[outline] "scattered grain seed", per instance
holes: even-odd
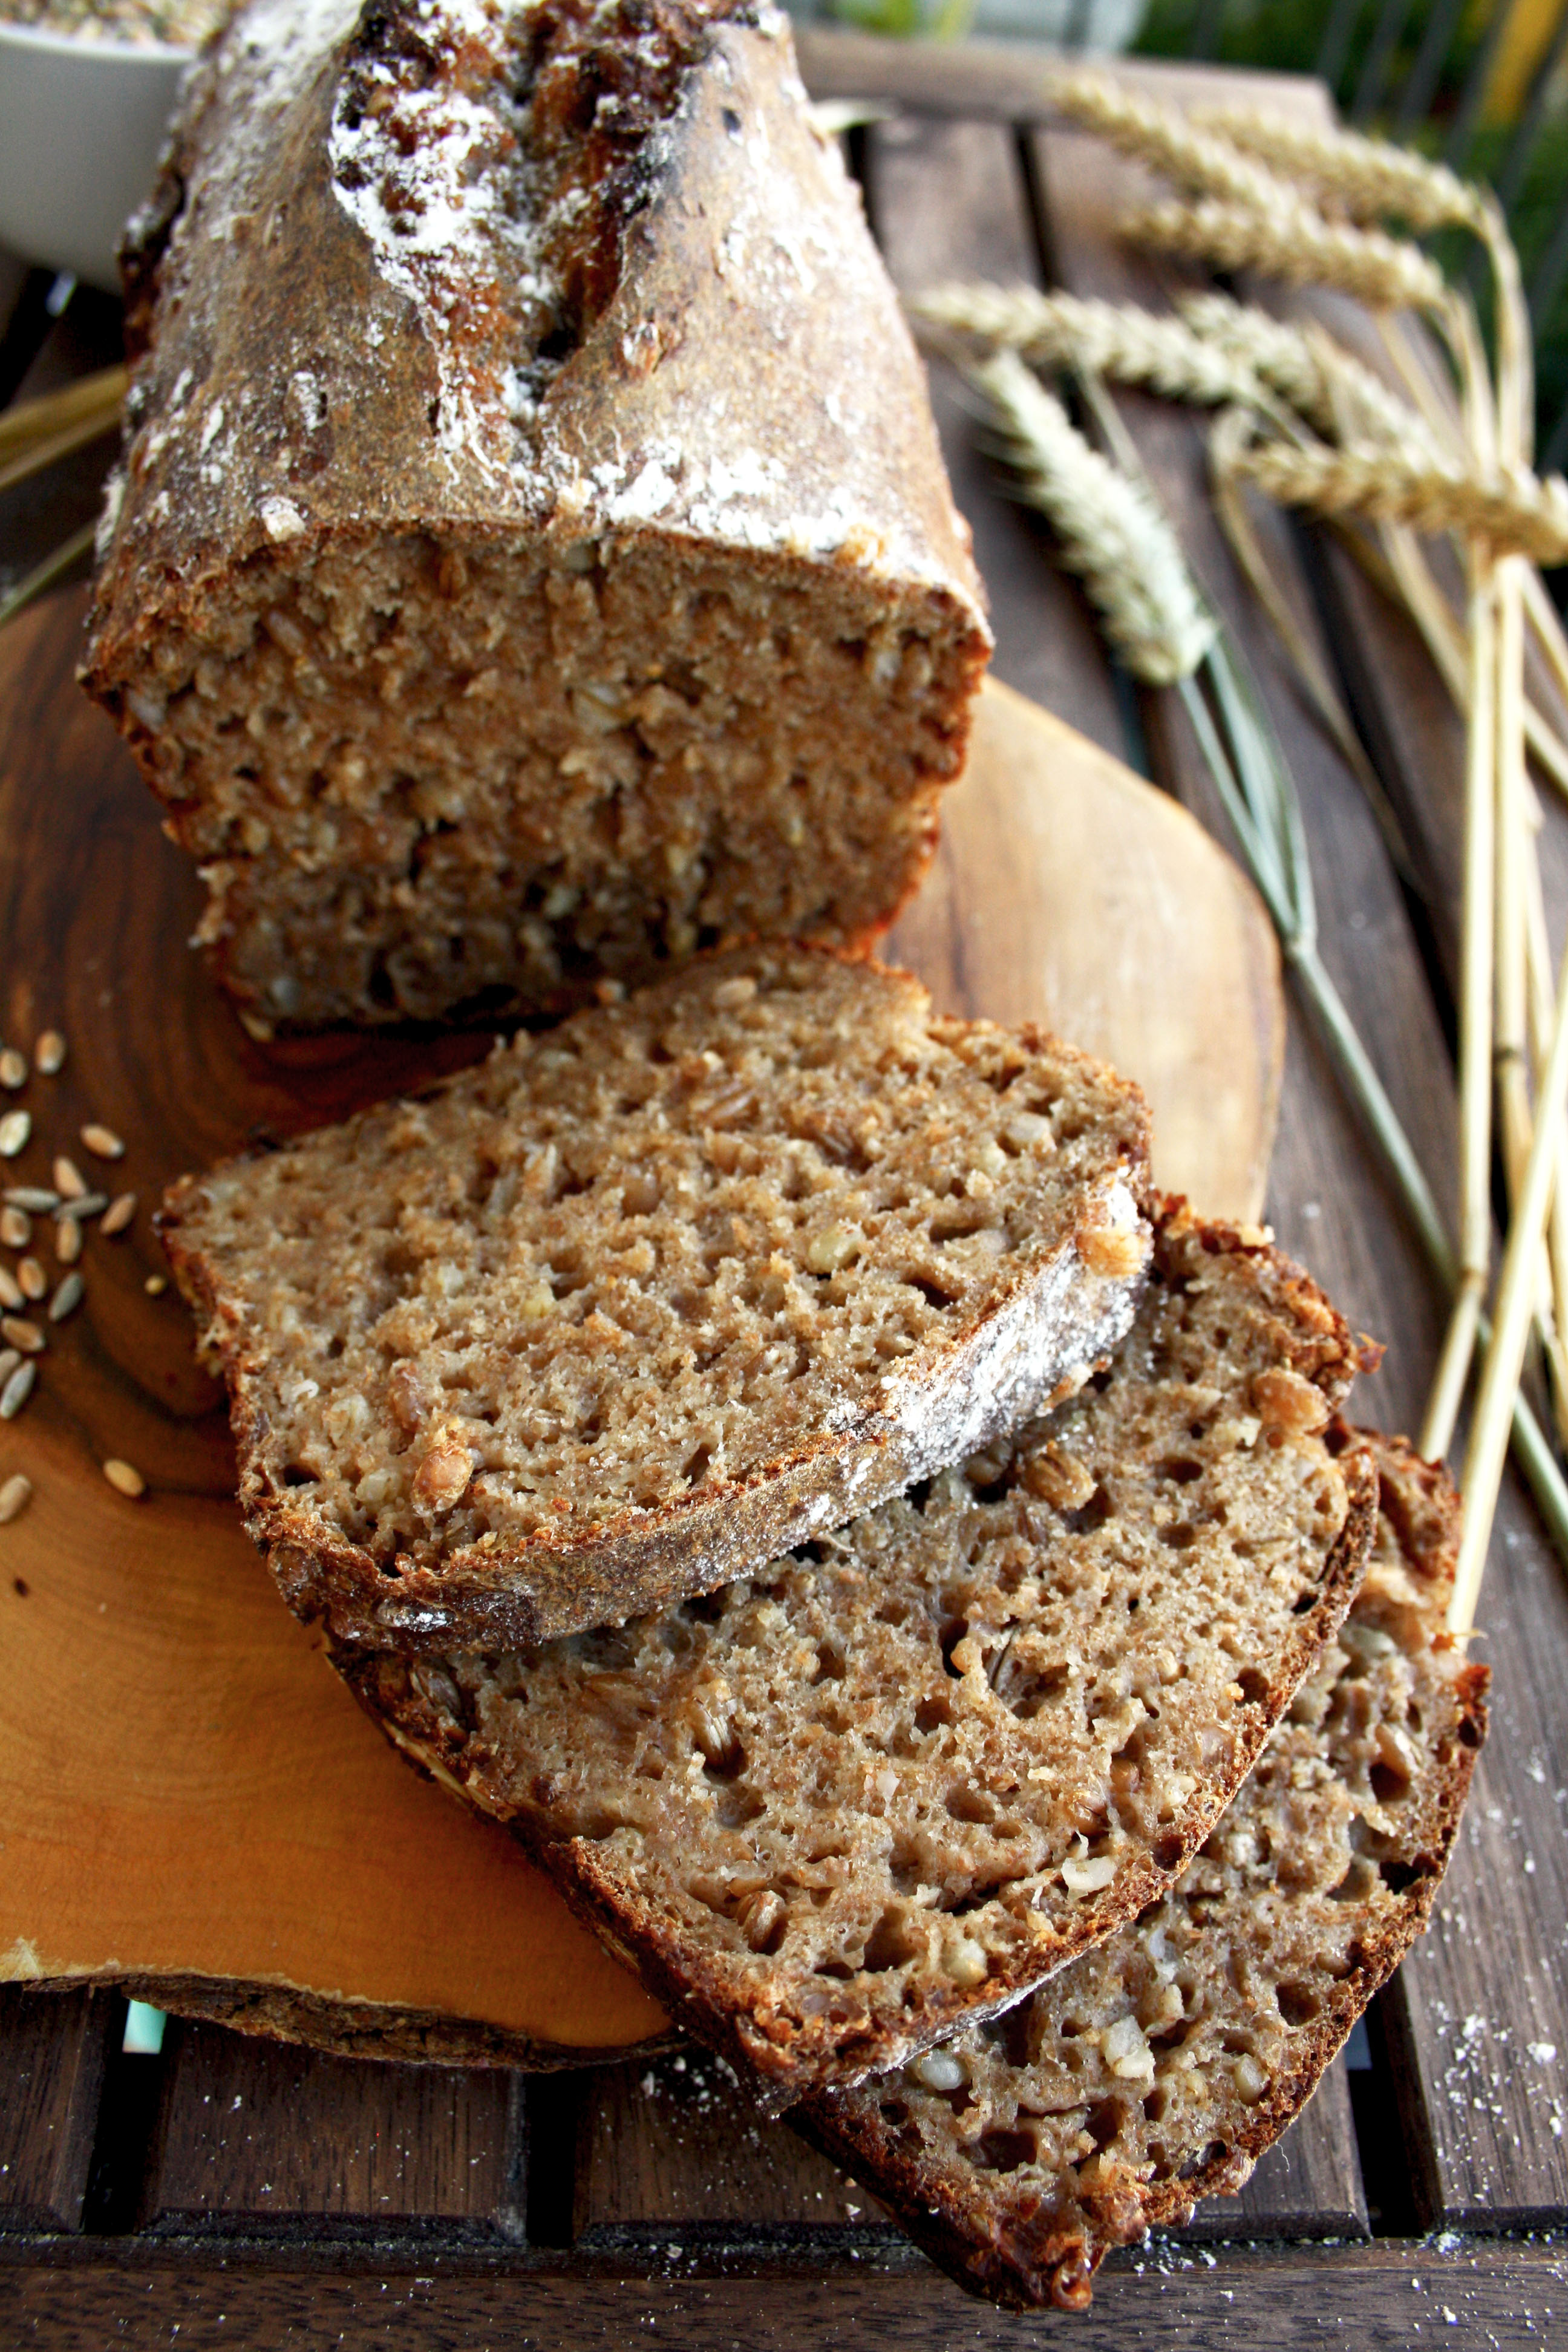
[[[67,1318],[81,1302],[85,1292],[84,1278],[79,1271],[72,1271],[65,1276],[58,1284],[49,1303],[47,1312],[49,1321],[58,1324]]]
[[[26,1084],[28,1074],[28,1066],[26,1056],[16,1048],[5,1048],[0,1051],[0,1084],[14,1090]]]
[[[45,1334],[39,1327],[30,1319],[13,1314],[0,1318],[0,1332],[8,1343],[26,1354],[35,1354],[42,1350],[46,1343]]]
[[[110,1458],[102,1463],[103,1474],[117,1491],[130,1498],[139,1498],[145,1494],[145,1481],[138,1471],[130,1464],[118,1458]]]
[[[14,1276],[5,1268],[0,1266],[0,1303],[9,1309],[20,1309],[26,1303],[25,1296]]]
[[[80,1220],[76,1218],[60,1218],[55,1226],[55,1252],[58,1261],[63,1265],[72,1265],[80,1257],[82,1247],[82,1228]]]
[[[116,1160],[122,1156],[125,1147],[121,1139],[111,1129],[100,1124],[89,1123],[80,1129],[80,1138],[87,1149],[97,1157]]]
[[[50,1213],[58,1207],[58,1195],[51,1190],[30,1186],[22,1186],[6,1189],[2,1197],[7,1206],[31,1213]]]
[[[10,1248],[24,1249],[31,1239],[31,1221],[26,1213],[14,1207],[7,1206],[0,1210],[0,1243]]]
[[[20,1352],[15,1349],[7,1348],[0,1351],[0,1390],[22,1362]]]
[[[18,1517],[31,1499],[33,1489],[30,1480],[24,1475],[17,1473],[7,1478],[0,1487],[0,1526],[8,1524]]]
[[[16,1277],[26,1298],[37,1302],[47,1295],[48,1288],[48,1278],[40,1262],[35,1257],[29,1255],[21,1260],[16,1270]]]
[[[0,1420],[11,1420],[19,1412],[31,1394],[37,1378],[37,1365],[31,1361],[24,1361],[10,1374],[0,1392]]]
[[[59,1202],[54,1211],[58,1219],[80,1221],[95,1217],[110,1206],[109,1196],[100,1192],[88,1192],[79,1197]]]
[[[132,1192],[125,1192],[114,1198],[101,1218],[99,1230],[104,1236],[112,1236],[122,1233],[132,1223],[137,1204],[137,1196]]]
[[[50,1028],[40,1034],[35,1047],[35,1066],[41,1074],[51,1076],[58,1074],[64,1065],[67,1052],[66,1040],[58,1031]]]
[[[52,1172],[55,1188],[62,1199],[77,1199],[86,1195],[89,1186],[72,1160],[64,1154],[54,1159]]]
[[[30,1138],[32,1124],[30,1113],[24,1109],[16,1109],[0,1118],[0,1156],[14,1158],[21,1152]]]
[[[167,1277],[160,1274],[152,1274],[145,1279],[144,1291],[146,1295],[155,1297],[161,1296],[168,1286]]]

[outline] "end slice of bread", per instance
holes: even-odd
[[[514,1829],[609,1946],[640,1971],[682,2025],[737,2063],[771,2105],[888,2067],[1012,2000],[1141,1910],[1173,1881],[1210,1832],[1351,1602],[1371,1539],[1377,1481],[1364,1453],[1335,1454],[1324,1428],[1352,1379],[1356,1356],[1346,1326],[1306,1276],[1274,1249],[1164,1206],[1140,1315],[1114,1365],[1064,1404],[942,1475],[715,1595],[645,1620],[522,1652],[414,1662],[361,1654],[336,1660],[372,1713],[415,1759]]]
[[[890,2207],[928,2252],[962,2284],[1009,2305],[1082,2308],[1103,2252],[1155,2225],[1184,2223],[1198,2198],[1235,2192],[1307,2101],[1363,2009],[1427,1922],[1485,1728],[1486,1667],[1468,1664],[1443,1625],[1458,1540],[1458,1502],[1445,1475],[1397,1440],[1370,1437],[1382,1500],[1373,1559],[1353,1609],[1204,1851],[1168,1895],[1009,2012],[855,2090],[812,2098],[796,2115],[801,2126]]]
[[[709,959],[626,1001],[582,1013],[538,1039],[522,1034],[426,1101],[399,1101],[171,1188],[161,1225],[181,1286],[201,1315],[205,1355],[229,1385],[246,1520],[295,1610],[359,1644],[408,1650],[530,1643],[648,1611],[728,1582],[959,1459],[1093,1370],[1130,1326],[1147,1259],[1148,1118],[1141,1094],[1111,1071],[1043,1035],[940,1018],[910,976],[818,951],[768,947]]]

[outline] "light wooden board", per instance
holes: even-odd
[[[112,1977],[174,2006],[343,2049],[535,2064],[626,2049],[665,2030],[660,2011],[586,1937],[500,1830],[465,1814],[388,1752],[279,1601],[237,1524],[227,1432],[176,1299],[146,1297],[142,1277],[161,1262],[142,1215],[128,1242],[89,1241],[87,1305],[52,1338],[34,1402],[0,1433],[0,1475],[25,1470],[36,1499],[0,1537],[0,1974],[54,1984]],[[895,941],[950,1010],[1047,1020],[1119,1059],[1149,1087],[1164,1130],[1157,1171],[1210,1207],[1247,1217],[1260,1202],[1278,1078],[1280,1015],[1268,929],[1248,889],[1189,817],[1058,721],[997,688],[984,700],[973,764],[953,793],[941,860]],[[474,1055],[484,1041],[326,1040],[263,1052],[243,1035],[186,949],[195,887],[113,736],[69,679],[79,602],[72,595],[26,619],[0,646],[0,923],[8,942],[0,1029],[25,1046],[50,1022],[71,1039],[65,1074],[28,1083],[36,1138],[5,1175],[38,1182],[86,1117],[107,1118],[131,1143],[117,1174],[148,1202],[167,1178],[267,1129],[287,1132]],[[117,1496],[97,1466],[110,1453],[135,1461],[152,1487],[141,1504]]]

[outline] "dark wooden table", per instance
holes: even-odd
[[[125,2055],[118,1998],[0,1993],[0,2345],[1031,2345],[1058,2334],[1081,2345],[1568,2344],[1568,1584],[1517,1484],[1506,1487],[1481,1614],[1495,1679],[1493,1732],[1434,1929],[1376,2006],[1367,2031],[1241,2198],[1211,2205],[1186,2235],[1112,2258],[1088,2318],[1009,2319],[969,2302],[911,2252],[872,2201],[778,2126],[757,2123],[714,2065],[694,2053],[637,2068],[529,2077],[334,2060],[172,2020],[159,2057]],[[1199,427],[1182,412],[1129,396],[1124,415],[1205,582],[1257,666],[1300,787],[1315,861],[1327,955],[1418,1149],[1451,1206],[1455,1124],[1451,1045],[1461,769],[1459,729],[1417,645],[1333,547],[1278,523],[1268,540],[1280,583],[1335,666],[1413,849],[1413,874],[1399,878],[1354,781],[1300,703],[1209,514]],[[851,137],[876,230],[900,285],[961,273],[1160,301],[1173,278],[1118,246],[1112,226],[1136,176],[1088,140],[1043,126],[1021,52],[888,49],[849,36],[808,36],[804,64],[818,95],[882,97],[898,111]],[[1282,1240],[1390,1351],[1358,1407],[1393,1429],[1414,1426],[1435,1356],[1441,1313],[1412,1238],[1311,1034],[1294,1015],[1269,1213]],[[975,453],[954,385],[933,385],[951,470],[993,598],[998,673],[1173,791],[1224,838],[1224,825],[1181,716],[1112,676],[1089,617],[1031,518],[1002,499]],[[0,400],[40,392],[113,356],[114,306],[79,293],[53,319],[45,278],[0,261]],[[0,503],[0,584],[8,584],[89,512],[108,454],[103,445]],[[1568,913],[1568,811],[1545,793],[1547,887],[1557,928]]]

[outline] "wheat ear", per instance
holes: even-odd
[[[1263,109],[1194,108],[1193,122],[1246,153],[1261,159],[1272,172],[1310,190],[1317,200],[1328,199],[1355,220],[1370,223],[1392,215],[1422,234],[1445,225],[1459,225],[1485,237],[1492,226],[1488,198],[1480,189],[1410,149],[1352,132],[1313,129]]]
[[[1257,445],[1234,457],[1235,470],[1278,501],[1329,514],[1358,513],[1373,519],[1405,522],[1428,534],[1453,530],[1488,541],[1500,552],[1521,552],[1547,564],[1568,559],[1568,485],[1560,475],[1542,479],[1520,468],[1485,473],[1389,448],[1303,448],[1273,443]]]
[[[1297,201],[1277,215],[1207,197],[1194,204],[1169,202],[1136,210],[1121,223],[1122,233],[1138,242],[1228,269],[1254,268],[1291,284],[1317,284],[1335,288],[1375,309],[1411,308],[1446,314],[1449,307],[1448,290],[1440,272],[1416,247],[1378,232],[1333,223]]]
[[[1422,415],[1382,379],[1319,327],[1304,328],[1279,320],[1255,305],[1243,304],[1222,293],[1211,292],[1182,298],[1178,306],[1184,320],[1200,340],[1231,353],[1238,369],[1250,369],[1327,439],[1340,441],[1377,440],[1439,455],[1444,446]]]
[[[1186,188],[1264,210],[1300,204],[1300,196],[1289,183],[1221,137],[1197,128],[1185,111],[1146,97],[1107,73],[1089,69],[1051,74],[1045,93],[1056,110],[1078,125],[1099,135],[1131,159],[1149,165]]]
[[[1240,352],[1194,330],[1183,320],[1138,308],[1024,288],[1011,289],[980,283],[939,285],[914,298],[907,307],[918,323],[960,338],[1016,350],[1037,366],[1081,368],[1121,383],[1142,385],[1170,398],[1202,405],[1271,405],[1268,388]]]
[[[1073,426],[1061,403],[1044,388],[1015,352],[1003,350],[967,367],[968,379],[985,398],[1004,453],[1016,470],[1023,497],[1047,515],[1058,532],[1065,562],[1080,575],[1128,668],[1151,684],[1168,684],[1193,672],[1215,639],[1215,624],[1201,604],[1170,522],[1146,489],[1105,459]]]

